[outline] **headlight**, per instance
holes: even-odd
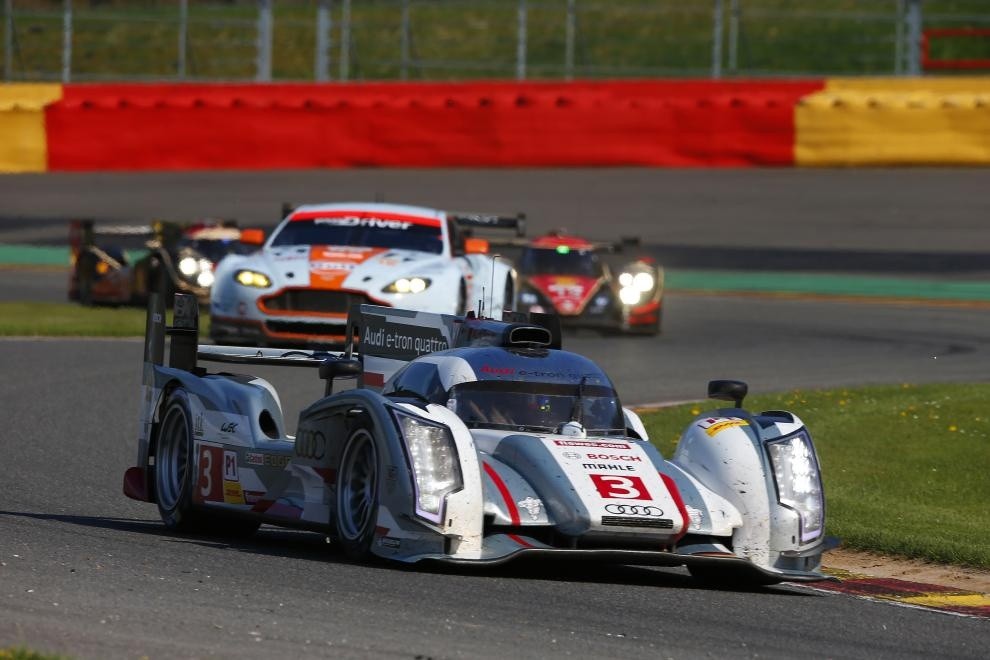
[[[622,272],[618,277],[618,281],[620,285],[619,296],[621,302],[625,305],[635,305],[641,302],[644,296],[653,290],[656,284],[654,276],[649,272],[640,270],[635,272],[627,271]]]
[[[257,271],[247,270],[239,270],[235,275],[235,280],[239,283],[244,286],[260,288],[268,288],[271,284],[271,279],[266,275]]]
[[[196,281],[199,286],[206,288],[210,287],[214,283],[215,279],[214,273],[210,270],[203,270],[199,272],[196,278]]]
[[[538,297],[534,293],[528,292],[520,292],[519,299],[520,303],[527,305],[533,305],[538,303]]]
[[[424,278],[414,277],[408,278],[399,278],[382,289],[383,292],[404,294],[409,293],[418,293],[423,291],[431,285],[431,280]]]
[[[800,537],[802,543],[816,538],[822,534],[824,518],[824,506],[823,491],[817,459],[809,436],[802,431],[795,435],[767,443],[766,447],[771,460],[780,504],[798,512],[800,519]]]
[[[423,517],[437,523],[442,523],[446,495],[463,487],[457,451],[452,435],[447,427],[428,422],[424,420],[393,411],[397,419],[409,454],[414,476],[416,495],[416,512]]]
[[[632,286],[625,286],[620,289],[619,293],[620,301],[625,305],[634,305],[638,303],[642,296],[642,292]]]
[[[180,272],[186,276],[193,276],[199,269],[199,262],[194,257],[188,256],[180,259],[178,266]]]

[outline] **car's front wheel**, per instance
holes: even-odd
[[[336,526],[337,538],[347,556],[357,561],[369,557],[377,519],[379,470],[379,455],[375,440],[369,429],[362,426],[355,429],[347,440],[340,463],[336,503]]]
[[[168,528],[177,531],[192,531],[202,521],[193,509],[192,493],[195,483],[195,474],[191,417],[188,397],[184,390],[178,388],[169,395],[160,427],[155,460],[155,491],[157,504],[162,520]]]

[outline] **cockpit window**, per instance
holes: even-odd
[[[457,385],[451,389],[447,404],[470,428],[488,428],[545,432],[553,432],[563,424],[573,419],[579,418],[589,435],[624,435],[624,419],[619,401],[614,389],[604,385],[492,381],[475,381]]]
[[[593,277],[597,278],[602,276],[603,271],[601,262],[596,254],[590,250],[569,250],[565,252],[554,249],[538,248],[526,248],[520,260],[519,270],[525,274],[564,275],[572,275]]]
[[[398,396],[414,396],[430,402],[443,404],[447,399],[447,394],[440,380],[436,364],[411,362],[394,375],[390,382],[383,390],[384,395],[394,394]]]

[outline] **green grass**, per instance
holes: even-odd
[[[764,75],[889,74],[894,73],[896,27],[895,0],[742,0],[737,72],[729,71],[728,12],[724,19],[722,64],[725,75]],[[707,76],[711,69],[713,28],[712,3],[677,0],[577,0],[574,76],[578,77]],[[409,13],[411,26],[409,79],[515,78],[517,2],[513,0],[411,0]],[[76,79],[173,78],[178,71],[178,3],[149,0],[105,0],[74,3],[73,70]],[[190,2],[186,76],[193,79],[254,79],[255,0]],[[351,3],[350,79],[394,79],[401,76],[401,0],[362,0]],[[0,62],[11,57],[16,79],[58,79],[61,71],[62,0],[16,0],[13,53],[0,53]],[[284,0],[274,3],[273,75],[276,80],[310,80],[314,79],[316,0]],[[564,76],[566,0],[529,0],[527,52],[528,77],[560,78]],[[925,0],[925,26],[988,26],[983,0]],[[936,57],[990,58],[990,38],[939,39],[932,47]],[[335,78],[340,74],[341,2],[333,2],[330,70]]]
[[[0,660],[62,660],[65,656],[50,654],[40,653],[26,649],[22,647],[14,647],[12,648],[0,648]]]
[[[0,302],[0,336],[77,336],[132,337],[144,335],[146,315],[144,308],[136,307],[93,306],[87,307],[72,303],[12,302]],[[202,314],[200,320],[200,335],[206,336],[209,325],[208,315]]]
[[[990,568],[990,384],[952,384],[948,385],[906,385],[818,391],[795,391],[783,394],[751,396],[746,403],[747,410],[786,409],[798,414],[810,429],[820,456],[826,492],[827,533],[841,538],[847,547],[947,563]],[[706,403],[684,405],[643,415],[652,438],[667,458],[673,454],[679,434],[698,412],[717,406]]]

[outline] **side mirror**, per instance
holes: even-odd
[[[243,229],[241,231],[239,240],[243,244],[247,245],[260,246],[264,244],[265,240],[264,230],[260,229]]]
[[[479,238],[466,238],[464,242],[465,254],[488,254],[490,247],[489,243],[487,240]]]
[[[708,385],[708,398],[720,400],[733,401],[736,408],[741,408],[744,400],[748,392],[748,386],[745,382],[732,380],[711,380]]]
[[[319,367],[319,376],[326,381],[325,395],[328,396],[332,393],[333,382],[335,378],[351,378],[360,375],[362,371],[362,364],[358,359],[352,358],[343,358],[331,357],[324,360]]]

